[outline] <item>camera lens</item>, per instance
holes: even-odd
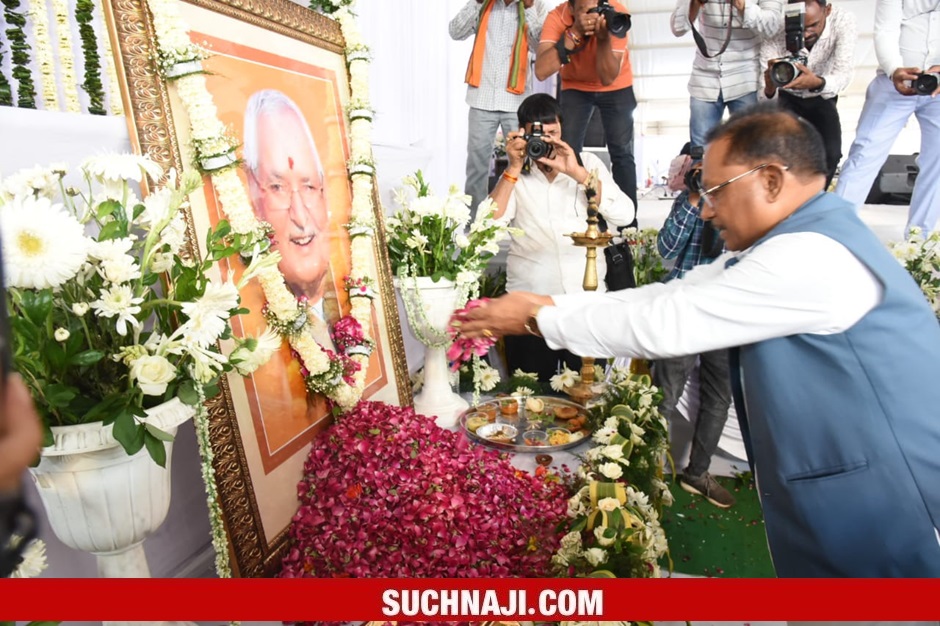
[[[934,73],[925,73],[918,76],[913,82],[913,87],[917,94],[924,95],[931,95],[937,88],[939,82],[940,74]]]
[[[526,155],[532,159],[539,159],[548,156],[551,146],[539,138],[534,137],[529,139],[526,145]]]
[[[793,81],[798,76],[799,71],[791,61],[783,60],[775,63],[771,66],[770,75],[772,82],[779,87],[786,85]]]
[[[608,31],[614,36],[618,38],[624,38],[631,27],[631,16],[625,13],[621,13],[611,10],[606,16]]]

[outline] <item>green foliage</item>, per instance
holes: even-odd
[[[89,103],[88,112],[97,115],[105,115],[104,102],[104,93],[101,81],[101,66],[96,35],[92,25],[93,19],[94,4],[93,0],[77,0],[75,12],[75,19],[78,24],[84,59],[84,80],[81,85],[88,95]]]
[[[29,51],[30,47],[26,42],[26,36],[24,28],[26,24],[26,18],[24,13],[17,11],[20,6],[19,0],[2,0],[4,7],[4,18],[9,27],[6,31],[7,38],[10,42],[12,67],[12,76],[18,81],[17,100],[17,106],[24,108],[35,108],[35,89],[29,67],[30,61]],[[10,103],[0,101],[0,104],[12,104],[12,96]],[[2,93],[0,93],[0,99],[4,99]],[[0,91],[2,91],[2,83],[0,83]],[[9,82],[5,86],[9,90]],[[7,79],[2,79],[4,83]]]
[[[898,243],[891,243],[889,247],[894,255],[910,274],[920,288],[935,314],[940,321],[940,232],[934,231],[926,235],[918,228],[911,228],[906,241]]]
[[[634,259],[634,274],[637,287],[660,282],[668,275],[668,270],[664,264],[664,260],[660,254],[657,246],[658,230],[653,228],[639,230],[635,228],[623,229],[623,236],[628,240]]]
[[[481,297],[492,298],[496,298],[507,293],[506,287],[507,283],[507,274],[505,266],[501,267],[489,269],[481,275],[479,291]]]

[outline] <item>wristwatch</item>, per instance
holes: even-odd
[[[543,337],[538,327],[537,314],[543,306],[539,305],[532,310],[525,322],[524,325],[525,330],[530,334],[539,337]]]

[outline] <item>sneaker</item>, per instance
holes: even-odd
[[[736,501],[733,495],[721,485],[717,481],[713,476],[707,472],[696,478],[684,473],[677,477],[681,488],[687,492],[694,494],[703,496],[708,502],[720,508],[727,509],[734,505]]]

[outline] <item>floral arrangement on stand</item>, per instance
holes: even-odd
[[[198,176],[184,176],[178,186],[172,172],[167,185],[139,201],[131,186],[147,175],[157,180],[163,172],[149,159],[132,155],[107,155],[88,159],[81,165],[84,189],[64,188],[65,167],[23,170],[0,182],[0,207],[14,362],[31,391],[44,422],[46,445],[52,444],[51,426],[103,421],[114,424],[113,433],[129,455],[145,447],[157,464],[165,465],[165,433],[140,421],[145,409],[174,397],[196,406],[201,393],[213,397],[220,374],[237,369],[247,373],[270,356],[278,342],[275,336],[234,340],[234,354],[223,355],[215,344],[231,337],[230,317],[241,312],[236,284],[210,281],[206,272],[220,259],[242,251],[242,242],[229,236],[228,224],[223,223],[206,235],[207,258],[200,263],[186,256],[184,207],[188,194],[200,185]],[[245,272],[249,280],[258,265]]]
[[[663,396],[647,376],[632,375],[615,367],[611,372],[601,403],[590,409],[594,430],[593,440],[597,445],[586,452],[578,473],[582,481],[568,504],[569,527],[552,562],[560,575],[615,577],[659,577],[659,559],[667,552],[667,541],[659,520],[661,508],[672,503],[672,495],[662,477],[661,463],[668,455],[668,433],[666,421],[656,408]]]
[[[378,577],[502,577],[543,575],[558,545],[556,529],[565,516],[567,490],[557,476],[536,477],[511,467],[505,456],[481,446],[469,446],[461,434],[436,428],[431,419],[416,415],[413,409],[363,402],[316,439],[305,466],[303,481],[297,486],[301,505],[290,528],[291,547],[283,563],[282,577],[327,576]]]
[[[199,175],[187,174],[177,183],[174,172],[141,202],[133,188],[147,176],[158,181],[164,172],[148,158],[134,155],[104,155],[86,160],[81,167],[83,189],[64,187],[65,167],[35,168],[19,172],[0,182],[0,212],[14,363],[29,386],[43,420],[46,446],[54,441],[50,427],[95,422],[111,423],[113,436],[130,455],[145,448],[156,463],[165,467],[168,434],[141,420],[147,409],[174,398],[196,408],[196,426],[201,450],[209,448],[204,400],[217,394],[219,377],[232,370],[246,375],[265,362],[281,344],[278,336],[268,331],[259,337],[233,338],[230,318],[241,313],[237,284],[209,280],[208,272],[221,258],[247,253],[249,261],[241,280],[246,282],[267,266],[265,258],[250,255],[254,241],[232,233],[229,223],[222,221],[205,236],[206,256],[201,262],[191,257],[185,245],[187,227],[183,211],[188,195],[200,185]],[[228,546],[220,516],[211,459],[204,456],[203,471],[213,523],[213,537],[220,576],[228,572]],[[219,340],[231,340],[232,350],[227,356],[217,348]]]
[[[436,197],[420,172],[403,179],[404,186],[395,191],[395,199],[400,208],[392,215],[386,218],[387,238],[392,269],[402,287],[402,297],[409,322],[418,339],[427,346],[451,347],[455,336],[451,329],[439,331],[428,322],[416,278],[429,277],[435,282],[445,279],[456,283],[458,306],[479,295],[479,278],[491,258],[499,252],[499,242],[513,232],[520,232],[493,218],[496,206],[490,199],[480,204],[474,221],[470,222],[470,197],[452,186],[445,197]],[[472,361],[475,374],[475,394],[482,389],[484,372],[492,373],[480,365],[480,357],[485,355],[492,342],[487,340],[464,346],[449,353],[450,361]]]
[[[920,228],[910,228],[907,239],[903,242],[892,242],[889,247],[894,255],[908,271],[920,287],[940,321],[940,232],[935,231],[925,235]]]

